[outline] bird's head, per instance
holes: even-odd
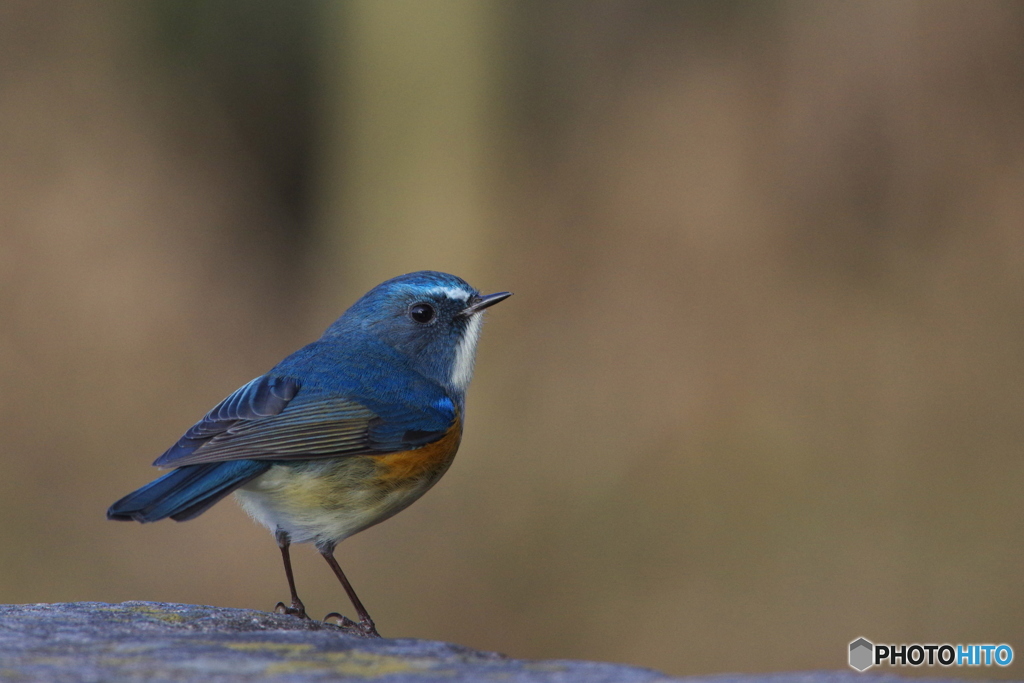
[[[476,348],[485,309],[511,296],[511,291],[483,295],[459,277],[435,271],[419,271],[394,278],[374,287],[360,299],[327,331],[328,336],[355,327],[402,353],[416,371],[457,392],[465,392],[472,375]]]

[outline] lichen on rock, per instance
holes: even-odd
[[[675,680],[651,670],[603,663],[567,661],[529,662],[440,642],[409,639],[368,639],[335,625],[253,610],[147,602],[128,602],[119,604],[75,603],[0,606],[0,680],[66,683],[89,681],[202,681],[207,682],[364,680],[430,682],[488,681],[553,683],[562,681],[646,683]]]

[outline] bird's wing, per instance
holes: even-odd
[[[456,420],[455,405],[445,397],[430,403],[427,411],[402,404],[374,412],[356,400],[318,395],[302,396],[300,381],[290,378],[264,376],[256,379],[239,389],[211,411],[153,464],[162,468],[234,460],[289,460],[385,453],[413,449],[441,438]]]

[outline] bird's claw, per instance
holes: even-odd
[[[366,619],[356,622],[347,617],[336,612],[328,613],[322,620],[326,623],[333,619],[337,625],[346,629],[354,629],[360,632],[366,637],[377,638],[381,638],[375,627],[375,625],[371,619]]]
[[[274,611],[279,614],[291,615],[306,620],[312,619],[306,614],[303,604],[293,602],[291,606],[286,606],[283,602],[279,602],[275,607]]]

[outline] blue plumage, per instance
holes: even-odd
[[[238,461],[189,466],[178,468],[119,500],[110,507],[107,514],[109,519],[126,521],[131,520],[146,523],[168,518],[178,521],[193,519],[240,486],[263,474],[271,465],[265,462],[243,460]]]
[[[116,502],[108,511],[108,519],[150,522],[166,518],[182,521],[193,519],[234,490],[246,511],[274,532],[282,552],[291,591],[291,606],[278,605],[283,611],[305,617],[305,610],[296,594],[290,566],[289,543],[314,542],[341,581],[361,618],[358,626],[365,634],[376,635],[375,627],[332,555],[337,542],[402,510],[432,486],[447,469],[460,443],[465,401],[484,309],[510,296],[507,292],[484,296],[458,277],[429,270],[400,276],[376,286],[354,304],[322,336],[228,396],[155,461],[156,466],[177,468]]]

